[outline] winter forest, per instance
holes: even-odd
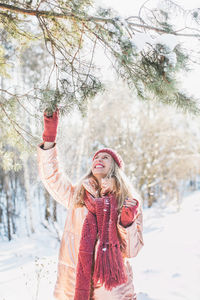
[[[63,170],[75,184],[90,168],[93,153],[99,148],[108,147],[115,149],[124,158],[126,174],[141,197],[144,217],[144,247],[139,255],[131,261],[138,300],[200,300],[200,240],[198,230],[200,223],[200,92],[199,88],[200,68],[200,10],[198,1],[176,0],[123,1],[83,0],[0,0],[0,204],[0,300],[53,300],[53,289],[55,284],[58,253],[67,210],[54,200],[41,183],[37,163],[37,147],[42,141],[44,111],[51,113],[58,107],[60,115],[58,133],[56,141]]]

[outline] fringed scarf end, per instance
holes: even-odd
[[[95,266],[93,277],[94,285],[96,285],[99,281],[101,285],[105,284],[104,285],[107,290],[112,290],[112,288],[122,284],[126,282],[127,281],[127,277],[124,266],[123,260],[121,254],[120,245],[118,244],[109,244],[105,245],[98,245],[101,247],[98,250]]]

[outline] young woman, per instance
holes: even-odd
[[[90,170],[76,186],[72,185],[66,175],[61,172],[57,156],[57,151],[55,142],[58,123],[58,110],[53,115],[49,117],[44,113],[44,125],[43,142],[38,148],[38,157],[40,177],[46,188],[55,200],[65,206],[68,210],[65,226],[60,248],[57,278],[54,294],[55,298],[62,300],[103,300],[105,296],[107,300],[136,300],[136,295],[133,284],[132,271],[127,258],[135,257],[143,245],[142,228],[142,212],[141,203],[128,182],[123,170],[123,162],[121,157],[113,149],[107,148],[101,149],[94,154]]]

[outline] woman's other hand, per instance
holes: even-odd
[[[120,224],[125,227],[126,227],[132,224],[134,221],[138,213],[138,208],[139,204],[138,200],[131,198],[127,198],[124,202],[124,204],[121,213]]]

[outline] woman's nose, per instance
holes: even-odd
[[[102,162],[102,158],[98,158],[97,160],[98,162]]]

